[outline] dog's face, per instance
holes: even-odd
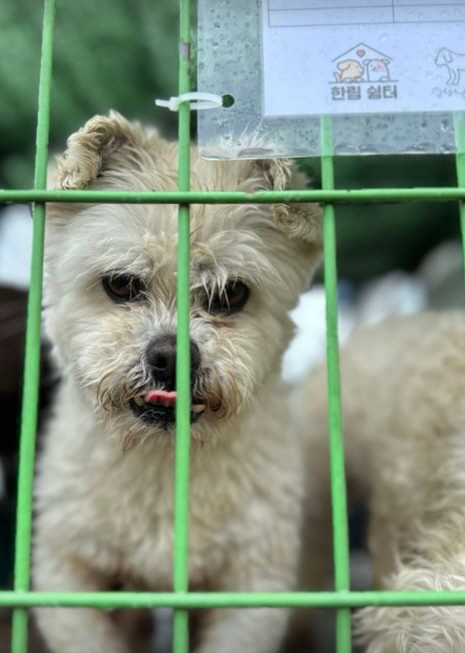
[[[46,253],[47,274],[46,297],[46,323],[62,373],[75,381],[76,390],[91,401],[100,418],[123,437],[127,446],[142,438],[172,431],[175,423],[176,365],[177,207],[172,205],[56,204],[48,209]],[[276,206],[262,205],[192,205],[191,210],[190,326],[192,435],[202,440],[211,438],[251,400],[270,375],[279,370],[280,359],[292,333],[287,314],[306,287],[319,257],[321,235],[319,206],[313,205]],[[177,190],[177,146],[112,112],[109,117],[96,116],[68,140],[68,150],[58,163],[57,187],[145,191]],[[256,190],[288,187],[294,174],[289,162],[207,162],[192,152],[192,186],[199,190]]]

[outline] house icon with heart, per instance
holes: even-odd
[[[359,44],[336,57],[332,61],[334,68],[332,83],[380,83],[392,81],[390,73],[390,66],[392,62],[392,58],[373,48],[363,43]]]

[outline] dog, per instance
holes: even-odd
[[[390,60],[386,58],[379,59],[368,59],[363,61],[364,66],[365,65],[367,73],[367,82],[385,82],[390,81],[390,74],[389,70]]]
[[[364,68],[357,60],[348,59],[338,63],[337,66],[339,72],[335,72],[334,76],[337,82],[343,82],[347,83],[363,81],[364,72]]]
[[[361,503],[369,510],[368,548],[371,554],[375,587],[388,590],[465,590],[465,440],[465,358],[462,351],[465,338],[465,314],[459,310],[441,313],[428,313],[390,319],[375,326],[363,328],[350,339],[341,352],[342,395],[347,478],[351,507]],[[465,651],[465,606],[367,607],[355,613],[354,632],[366,653],[448,653]],[[306,582],[315,588],[331,562],[322,558],[322,552],[331,550],[331,546],[321,546],[321,540],[328,534],[329,494],[326,371],[321,367],[291,395],[291,411],[306,442],[307,477],[312,481],[308,488],[305,558],[309,559]]]
[[[174,458],[176,386],[176,302],[177,206],[157,204],[88,204],[55,203],[47,210],[45,324],[61,379],[38,462],[33,557],[34,589],[53,591],[98,591],[126,585],[152,591],[172,590]],[[311,204],[196,205],[191,207],[190,332],[191,384],[191,419],[189,588],[196,590],[239,591],[291,591],[296,582],[303,489],[302,454],[290,431],[283,384],[280,378],[280,361],[293,332],[288,313],[306,288],[321,256],[321,207]],[[57,160],[55,187],[62,189],[176,191],[178,144],[164,140],[155,129],[144,127],[112,112],[107,116],[95,116],[69,138],[66,153]],[[286,627],[287,610],[277,609],[216,609],[205,619],[196,649],[197,653],[235,652],[270,653],[278,648]],[[52,653],[127,653],[130,648],[109,614],[98,609],[44,608],[36,610],[39,627]],[[254,191],[305,187],[304,178],[289,160],[213,162],[202,160],[193,145],[191,154],[192,188],[201,191]]]
[[[435,64],[438,66],[446,66],[449,73],[449,77],[447,81],[447,85],[459,85],[461,80],[461,74],[465,72],[465,54],[454,52],[448,48],[442,47],[437,53],[435,59]]]

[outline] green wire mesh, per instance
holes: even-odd
[[[0,592],[0,606],[14,607],[12,653],[26,653],[28,646],[28,609],[34,606],[67,606],[109,608],[128,607],[137,608],[170,607],[175,609],[173,652],[187,653],[189,647],[187,610],[192,608],[263,607],[321,607],[337,609],[336,641],[338,653],[351,653],[350,609],[368,605],[444,605],[465,604],[465,591],[455,592],[354,592],[350,591],[348,534],[341,407],[337,321],[337,289],[335,203],[340,202],[420,201],[424,200],[459,201],[462,234],[465,228],[465,123],[463,115],[455,116],[457,184],[457,188],[442,188],[347,190],[334,188],[334,165],[330,120],[322,118],[322,191],[260,192],[252,196],[237,192],[190,193],[190,111],[187,103],[181,105],[179,112],[179,192],[141,193],[125,192],[45,191],[49,125],[55,0],[45,0],[38,105],[36,172],[33,190],[0,190],[0,202],[34,202],[33,248],[28,311],[19,467],[14,590]],[[335,592],[246,593],[188,592],[190,398],[189,295],[189,208],[194,203],[245,203],[298,202],[317,201],[324,203],[324,264],[327,306],[327,336],[328,380],[335,577]],[[74,202],[159,203],[175,203],[179,205],[177,372],[177,421],[175,487],[175,543],[172,593],[103,592],[33,592],[30,588],[31,521],[39,377],[42,270],[46,201]],[[179,94],[189,91],[191,15],[190,0],[180,0],[180,39]]]

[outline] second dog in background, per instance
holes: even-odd
[[[342,388],[347,474],[352,501],[364,501],[370,513],[369,542],[376,588],[394,590],[465,590],[465,313],[445,312],[392,319],[373,327],[360,330],[343,349],[341,356]],[[366,653],[460,653],[465,650],[465,606],[427,606],[423,607],[368,607],[355,614],[355,631]],[[307,585],[318,583],[317,575],[324,567],[320,552],[332,549],[321,546],[322,530],[328,538],[329,484],[327,457],[327,409],[325,372],[321,368],[306,384],[295,391],[291,405],[307,445],[309,496],[307,511]]]

